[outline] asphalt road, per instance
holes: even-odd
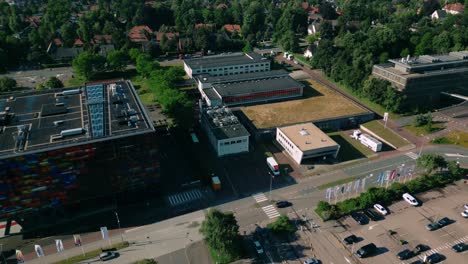
[[[73,74],[72,67],[58,67],[60,68],[55,68],[36,70],[19,71],[9,72],[10,73],[0,75],[0,76],[4,76],[12,78],[16,80],[19,87],[26,87],[33,88],[37,85],[45,81],[51,77],[56,77],[63,81],[69,80]]]

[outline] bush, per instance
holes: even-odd
[[[157,264],[158,262],[153,259],[144,259],[142,260],[140,260],[133,263],[135,264]]]
[[[293,225],[287,216],[288,215],[282,214],[275,222],[268,224],[268,228],[274,233],[280,235],[287,235],[287,234],[295,232],[296,230],[295,226]]]

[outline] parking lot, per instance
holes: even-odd
[[[369,243],[374,243],[377,247],[377,253],[368,258],[358,260],[362,263],[421,263],[424,257],[438,252],[446,258],[438,263],[468,263],[468,251],[457,253],[450,248],[454,245],[463,242],[468,245],[468,219],[462,218],[463,204],[468,203],[468,185],[460,182],[455,185],[448,186],[445,188],[418,195],[417,199],[423,204],[414,208],[404,201],[400,201],[390,206],[390,214],[380,221],[371,221],[365,225],[359,225],[350,217],[344,218],[343,223],[348,230],[337,235],[341,238],[354,234],[361,239],[356,244],[347,246],[348,250],[352,252]],[[404,249],[412,250],[419,244],[427,245],[430,249],[404,261],[398,259],[396,255]],[[446,226],[433,231],[426,230],[426,225],[439,220],[444,217],[449,217],[453,222]]]

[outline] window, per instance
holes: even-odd
[[[235,141],[231,141],[230,144],[235,144],[236,142]]]
[[[213,69],[208,69],[208,72],[211,72],[212,70]]]
[[[238,69],[240,67],[236,66],[235,69]]]
[[[236,144],[237,143],[241,143],[242,141],[241,140],[237,140]]]
[[[232,70],[234,68],[232,67],[228,68]]]
[[[224,145],[229,145],[231,143],[229,142],[225,142]]]
[[[241,69],[245,67],[244,66],[240,66]]]

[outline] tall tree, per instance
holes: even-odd
[[[13,89],[17,87],[17,82],[13,79],[9,77],[0,77],[0,92],[8,92],[13,91]]]
[[[127,64],[128,58],[128,56],[124,51],[120,50],[115,50],[110,52],[109,52],[106,59],[107,63],[109,69],[115,71],[120,71],[124,70]]]
[[[74,72],[78,75],[81,76],[87,80],[91,79],[95,74],[103,70],[104,70],[104,66],[106,59],[99,55],[92,54],[88,52],[84,52],[73,60],[72,64]]]

